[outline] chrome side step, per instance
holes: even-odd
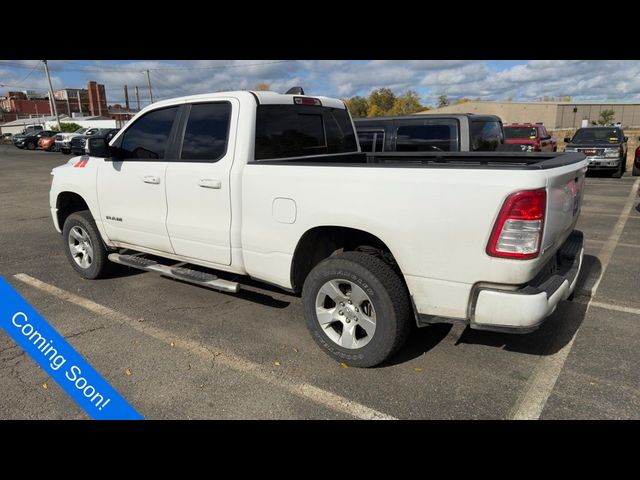
[[[239,283],[221,279],[215,275],[194,270],[180,266],[170,267],[144,257],[139,254],[133,255],[129,255],[112,253],[107,256],[110,261],[130,267],[148,271],[156,272],[168,277],[209,288],[226,292],[235,293],[239,292]]]

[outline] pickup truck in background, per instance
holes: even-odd
[[[369,367],[382,363],[401,347],[413,325],[423,326],[436,322],[463,321],[478,329],[512,332],[532,332],[574,291],[583,256],[583,234],[574,230],[580,211],[587,162],[582,154],[539,154],[420,152],[379,152],[373,162],[360,152],[353,123],[343,101],[320,96],[239,91],[189,96],[154,103],[141,111],[109,143],[103,138],[88,138],[86,154],[54,169],[50,197],[51,216],[71,266],[85,280],[102,277],[114,262],[226,292],[237,292],[244,275],[301,295],[307,328],[318,345],[331,357],[352,366]],[[140,301],[151,301],[152,297],[140,292]]]
[[[96,128],[80,128],[73,132],[66,132],[58,133],[55,137],[55,146],[58,150],[64,154],[68,154],[72,153],[71,148],[71,143],[72,139],[79,136],[83,136],[92,135],[100,129]]]
[[[360,145],[362,152],[378,152],[382,151],[393,152],[434,152],[443,151],[447,152],[494,151],[505,142],[501,119],[492,115],[460,114],[417,114],[408,116],[364,118],[354,120]]]
[[[549,134],[544,125],[538,124],[529,124],[510,124],[504,126],[505,143],[509,145],[521,145],[524,152],[557,152],[557,139]]]
[[[611,171],[614,178],[621,178],[626,170],[626,161],[628,146],[628,139],[620,127],[612,126],[607,127],[591,127],[581,128],[577,130],[573,138],[566,137],[564,140],[566,144],[565,152],[578,152],[582,153],[587,157],[589,170]]]

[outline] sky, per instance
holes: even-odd
[[[292,86],[302,86],[307,94],[345,98],[357,95],[366,96],[373,88],[388,87],[398,94],[410,89],[417,91],[425,105],[435,106],[440,95],[447,95],[451,101],[463,97],[485,100],[538,100],[544,97],[571,96],[574,101],[603,101],[640,102],[640,61],[610,60],[521,60],[298,60],[199,60],[159,61],[49,60],[53,88],[83,88],[90,79],[105,84],[108,104],[124,103],[123,85],[128,85],[131,106],[135,108],[134,85],[139,87],[142,107],[150,103],[145,70],[149,69],[154,101],[179,96],[217,91],[251,89],[258,83],[268,83],[271,90],[283,93]],[[47,83],[42,62],[37,60],[0,60],[0,96],[11,90],[47,90]]]

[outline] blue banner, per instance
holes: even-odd
[[[98,420],[138,420],[143,418],[112,386],[108,384],[94,368],[4,279],[0,276],[0,325],[14,341],[30,355],[37,364],[51,376],[91,418]]]

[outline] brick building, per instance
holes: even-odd
[[[86,89],[78,89],[68,88],[56,90],[53,93],[59,115],[71,116],[75,113],[84,115],[109,117],[106,95],[104,86],[94,81],[89,81]],[[51,104],[48,97],[48,93],[39,93],[28,91],[22,92],[8,92],[7,97],[0,97],[0,122],[5,122],[23,118],[53,115]]]
[[[89,104],[91,115],[99,116],[108,115],[108,110],[105,89],[103,84],[98,84],[94,81],[89,81],[87,85]]]
[[[56,90],[53,92],[58,108],[59,115],[60,114],[64,113],[70,116],[74,113],[80,113],[88,116],[91,112],[90,108],[89,93],[87,89],[80,89],[66,88],[64,89]],[[64,102],[62,109],[60,107],[60,101]]]

